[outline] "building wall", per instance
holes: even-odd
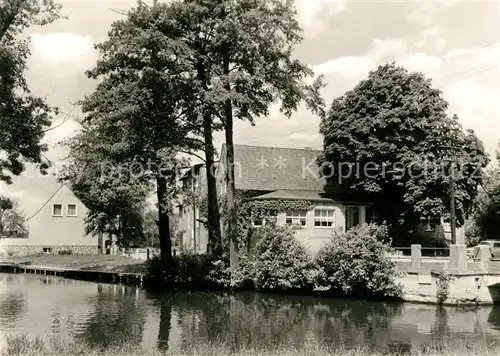
[[[346,228],[346,211],[347,207],[341,204],[317,203],[314,207],[306,213],[306,226],[302,227],[295,233],[295,237],[304,245],[309,252],[316,253],[333,237],[335,231],[344,232]],[[315,208],[326,208],[334,210],[334,227],[318,227],[314,226]],[[277,218],[277,225],[286,225],[286,212],[279,212]],[[365,221],[365,207],[360,205],[359,224],[366,222]]]
[[[84,220],[88,209],[81,202],[70,190],[65,184],[44,207],[40,211],[40,212],[27,222],[29,233],[27,238],[6,238],[1,240],[0,244],[3,249],[17,251],[24,253],[23,251],[38,252],[42,252],[44,247],[52,247],[52,251],[69,248],[74,245],[74,253],[97,253],[98,245],[98,238],[91,236],[85,235],[85,225]],[[53,216],[53,204],[63,204],[63,216]],[[76,216],[67,216],[68,204],[75,204],[77,208],[76,212]]]
[[[179,218],[179,229],[182,234],[181,246],[183,250],[198,253],[203,253],[207,251],[208,237],[208,232],[200,221],[196,220],[204,217],[200,216],[200,209],[196,206],[193,207],[193,202],[182,201],[181,205],[182,213]],[[183,181],[183,189],[199,189],[201,196],[205,196],[207,192],[206,183],[206,168],[203,166],[197,166],[191,170]]]

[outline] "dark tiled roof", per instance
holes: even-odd
[[[256,190],[271,191],[283,189],[322,191],[326,181],[318,176],[319,169],[315,159],[323,152],[316,150],[240,145],[234,145],[235,169],[235,184],[237,189],[246,190]]]

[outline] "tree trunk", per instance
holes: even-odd
[[[172,262],[172,245],[170,233],[170,228],[169,213],[168,204],[167,185],[167,181],[166,177],[160,175],[156,177],[157,187],[158,211],[158,226],[159,230],[160,250],[160,256],[163,266],[166,266]]]
[[[159,334],[158,337],[158,349],[164,352],[168,350],[170,335],[171,327],[172,307],[170,298],[163,297],[160,302],[161,303],[160,312]]]
[[[227,99],[224,106],[225,126],[226,152],[226,166],[227,196],[226,194],[228,215],[227,222],[228,235],[230,246],[230,268],[238,268],[239,264],[238,247],[237,219],[236,212],[236,208],[234,200],[235,194],[234,154],[233,131],[233,112],[231,99]],[[229,61],[228,50],[225,51],[223,60],[224,70],[224,75],[229,75]],[[231,89],[229,79],[225,85],[225,89],[229,92]]]
[[[215,254],[219,253],[222,244],[219,207],[218,203],[217,190],[214,161],[214,153],[212,129],[212,121],[209,114],[204,114],[204,132],[207,179],[208,202],[208,214],[207,218],[208,222],[209,242],[210,251]]]
[[[220,221],[220,215],[217,194],[217,188],[215,172],[214,159],[213,132],[213,118],[209,108],[205,108],[203,115],[203,125],[204,145],[207,177],[208,205],[207,217],[208,223],[209,245],[210,254],[218,254],[222,245],[222,239]],[[206,70],[203,61],[200,59],[197,66],[197,77],[202,83],[205,90],[207,90],[207,79]]]

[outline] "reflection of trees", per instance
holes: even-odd
[[[488,323],[492,324],[495,330],[500,330],[500,306],[496,305],[491,309],[491,311],[488,317]]]
[[[82,330],[78,333],[78,337],[93,346],[102,347],[102,346],[119,345],[125,343],[139,344],[142,340],[147,311],[144,301],[136,298],[135,288],[127,288],[123,286],[98,285],[97,292],[95,299],[95,307],[93,312],[84,323]]]
[[[390,352],[402,354],[410,352],[412,345],[433,344],[437,341],[449,339],[452,334],[475,333],[464,329],[454,330],[451,318],[457,313],[457,322],[463,319],[462,315],[465,311],[446,310],[435,306],[380,303],[292,296],[283,296],[253,293],[178,293],[163,296],[160,312],[161,316],[159,342],[160,348],[167,348],[162,345],[171,336],[170,327],[180,327],[180,335],[178,340],[173,340],[183,351],[194,345],[204,345],[223,342],[234,351],[243,347],[264,348],[286,345],[298,348],[309,342],[317,343],[327,347],[335,347],[341,345],[348,347],[365,347],[385,354]],[[488,322],[500,326],[500,312],[495,308],[489,315]],[[172,314],[178,316],[170,322]]]
[[[23,293],[14,291],[8,286],[19,283],[19,275],[9,274],[0,274],[0,324],[3,326],[9,327],[22,317],[21,316],[25,311],[25,299]]]
[[[309,341],[315,341],[327,346],[343,344],[356,346],[363,345],[382,348],[391,343],[391,320],[401,314],[402,305],[392,304],[358,302],[329,299],[317,299],[309,297],[283,296],[250,293],[228,294],[210,294],[180,294],[172,298],[173,307],[178,310],[179,322],[181,329],[181,347],[186,347],[195,343],[201,344],[223,342],[235,349],[246,346],[267,348],[273,345],[286,345],[300,347]],[[401,343],[396,349],[407,349],[408,343]]]
[[[0,321],[3,326],[9,326],[13,324],[22,317],[21,316],[25,311],[25,302],[24,297],[22,293],[9,293],[0,296]]]
[[[168,343],[169,343],[171,327],[172,309],[171,299],[168,297],[161,299],[160,304],[160,320],[158,340],[158,349],[164,351],[168,350]]]

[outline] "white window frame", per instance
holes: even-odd
[[[67,204],[66,215],[69,217],[77,217],[78,215],[78,211],[77,204]],[[74,206],[75,208],[75,214],[69,214],[70,209],[69,208],[70,206]]]
[[[56,203],[52,205],[52,216],[55,217],[63,217],[64,215],[64,204],[58,203]],[[55,214],[55,206],[60,206],[61,208],[61,214]]]
[[[291,225],[297,225],[303,228],[307,227],[307,211],[305,210],[296,210],[292,211],[286,211],[285,214],[285,223],[288,224],[287,220],[291,220],[290,226]],[[304,221],[304,225],[302,225],[302,221]]]
[[[325,207],[316,207],[314,210],[314,228],[323,229],[330,229],[335,228],[335,208]],[[323,211],[332,212],[332,216],[321,216],[316,216],[316,211]],[[331,226],[317,226],[316,223],[317,221],[324,222],[322,221],[331,222]]]

